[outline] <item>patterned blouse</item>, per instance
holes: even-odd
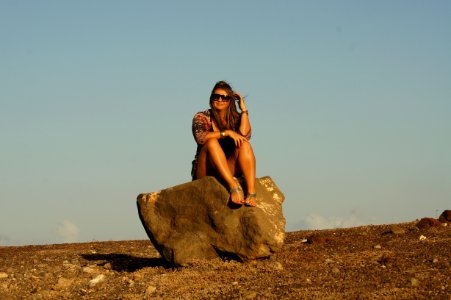
[[[207,134],[214,131],[213,125],[213,121],[210,109],[196,113],[193,119],[192,126],[192,132],[195,140],[197,144],[197,148],[194,160],[192,162],[192,169],[191,174],[194,181],[196,178],[197,163],[198,157],[202,148],[204,143],[205,143]],[[251,130],[249,130],[248,134],[244,136],[249,141],[251,137]],[[228,140],[231,138],[226,138],[223,140]],[[222,142],[220,146],[223,146]]]

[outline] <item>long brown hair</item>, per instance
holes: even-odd
[[[220,89],[225,90],[226,94],[233,99],[229,101],[229,105],[225,115],[225,119],[226,123],[225,125],[221,122],[218,113],[212,104],[212,100],[210,97],[210,105],[213,119],[216,123],[220,131],[223,131],[227,129],[237,131],[239,126],[240,115],[237,110],[234,98],[234,92],[230,84],[224,81],[220,81],[215,84],[212,90],[211,94],[213,94],[216,89]]]

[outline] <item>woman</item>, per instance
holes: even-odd
[[[256,170],[256,162],[252,147],[249,141],[251,134],[251,127],[248,112],[243,97],[238,93],[233,91],[228,82],[218,81],[213,89],[210,98],[210,109],[198,113],[194,116],[192,128],[194,137],[198,146],[193,166],[192,173],[193,180],[208,176],[213,176],[228,185],[231,196],[231,201],[236,204],[244,204],[250,206],[256,206],[256,192],[255,188]],[[243,175],[246,183],[247,194],[245,199],[243,190],[235,176]],[[237,111],[235,101],[237,100],[241,113]]]

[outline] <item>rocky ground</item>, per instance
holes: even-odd
[[[0,299],[222,299],[418,299],[451,299],[451,226],[440,225],[419,229],[416,222],[398,224],[370,226],[342,229],[311,231],[300,231],[287,233],[284,248],[270,259],[247,262],[216,260],[196,262],[186,267],[172,268],[164,262],[149,241],[126,241],[11,247],[0,247]]]

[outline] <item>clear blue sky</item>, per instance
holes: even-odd
[[[284,211],[288,230],[402,222],[428,216],[433,217],[451,205],[451,1],[90,1],[0,1],[0,245],[42,244],[74,241],[147,239],[137,214],[135,197],[142,192],[152,192],[188,181],[196,144],[191,133],[191,120],[196,112],[207,108],[210,90],[217,80],[226,80],[246,96],[253,129],[252,141],[258,161],[258,177],[270,175],[285,194]]]

